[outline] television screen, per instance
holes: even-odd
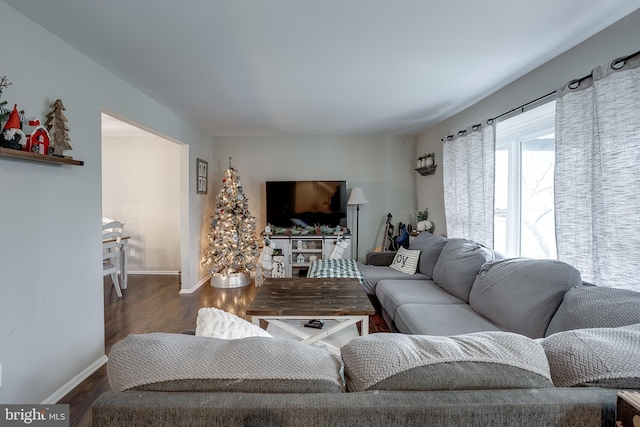
[[[346,181],[266,181],[266,215],[267,223],[275,226],[282,227],[325,225],[330,227],[347,226],[347,204]]]

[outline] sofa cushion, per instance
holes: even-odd
[[[358,268],[363,277],[362,285],[366,293],[370,295],[375,294],[375,290],[378,282],[385,279],[402,280],[428,280],[428,277],[418,272],[412,276],[398,271],[388,266],[383,266],[367,265],[357,262]]]
[[[467,304],[403,304],[396,309],[394,321],[396,328],[401,332],[407,334],[424,335],[447,336],[487,331],[500,331],[504,330],[476,312]]]
[[[235,315],[213,307],[203,307],[198,310],[196,321],[195,335],[223,339],[234,339],[243,338],[251,336],[257,336],[272,337],[269,333],[258,326],[251,323]]]
[[[138,335],[130,335],[113,346],[110,352],[107,367],[109,382],[112,389],[117,391],[132,390],[211,392],[284,393],[306,393],[343,392],[343,383],[341,375],[341,363],[338,357],[325,350],[293,340],[261,337],[252,337],[230,340],[178,334],[151,333]]]
[[[560,332],[543,339],[541,343],[546,353],[549,363],[553,382],[557,387],[585,386],[593,386],[628,389],[640,389],[640,324],[614,328],[604,328],[582,329]]]
[[[498,260],[488,263],[483,267],[474,283],[468,300],[473,309],[506,330],[523,334],[532,338],[543,338],[550,321],[562,301],[564,294],[571,288],[582,283],[579,271],[566,263],[554,260],[517,258]]]
[[[345,369],[345,377],[348,391],[385,390],[453,390],[531,388],[552,387],[550,372],[544,351],[539,343],[520,335],[503,332],[484,332],[451,337],[443,337],[394,334],[374,334],[356,338],[340,349]]]
[[[416,273],[417,268],[418,264],[418,260],[420,256],[420,251],[416,250],[409,250],[402,247],[398,249],[398,250],[390,266],[392,268],[403,273],[412,275]]]
[[[409,249],[421,251],[418,266],[418,271],[429,278],[433,278],[433,271],[441,252],[448,240],[447,238],[435,235],[428,232],[422,232],[411,241]]]
[[[547,328],[546,336],[563,331],[576,329],[591,328],[617,327],[640,323],[640,292],[628,290],[588,285],[580,285],[572,288],[565,294],[562,302]]]
[[[478,243],[464,239],[455,238],[449,240],[443,248],[433,271],[433,278],[434,282],[450,293],[467,302],[469,301],[469,294],[474,281],[483,264],[494,259],[494,254],[492,250]]]
[[[465,304],[465,302],[450,294],[438,286],[431,280],[383,280],[377,283],[376,292],[376,296],[382,306],[392,319],[394,319],[397,308],[403,304],[414,303],[420,304],[424,303],[429,304]]]

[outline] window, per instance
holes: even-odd
[[[496,129],[495,195],[494,208],[494,248],[506,257],[557,258],[555,239],[554,205],[555,123],[555,100],[526,112],[499,122]]]

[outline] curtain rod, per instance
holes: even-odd
[[[531,104],[541,100],[556,93],[558,91],[556,90],[524,104],[507,112],[501,114],[497,116],[487,120],[487,124],[492,124],[494,120],[504,116],[521,109]],[[640,50],[627,56],[618,58],[611,62],[610,67],[614,70],[619,70],[625,66],[628,60],[640,54]],[[581,82],[593,76],[591,72],[589,74],[578,79],[574,79],[568,83],[569,88],[574,89],[578,88]]]
[[[490,125],[497,119],[519,110],[523,109],[527,106],[550,96],[555,94],[557,90],[551,92],[526,103],[520,106],[494,117],[486,120],[486,124]],[[619,70],[625,66],[628,60],[636,56],[640,55],[640,50],[627,56],[618,58],[611,62],[610,67],[614,70]],[[592,73],[589,74],[578,79],[574,79],[568,83],[569,89],[577,89],[582,81],[592,77]],[[446,138],[447,141],[452,141],[455,135],[448,135]],[[466,133],[466,129],[458,132],[458,136],[462,136]],[[482,124],[473,125],[472,130],[477,130]],[[440,140],[445,142],[445,137]]]
[[[523,110],[523,113],[525,107],[536,102],[555,94],[557,91],[555,90],[538,98],[537,98],[522,105],[506,112],[492,118],[488,119],[487,118],[486,124],[490,125],[497,119],[504,116],[519,110]],[[582,78],[578,81],[582,81],[590,76],[587,76]]]

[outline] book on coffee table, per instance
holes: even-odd
[[[640,393],[638,392],[620,391],[618,395],[616,413],[616,427],[640,427]]]

